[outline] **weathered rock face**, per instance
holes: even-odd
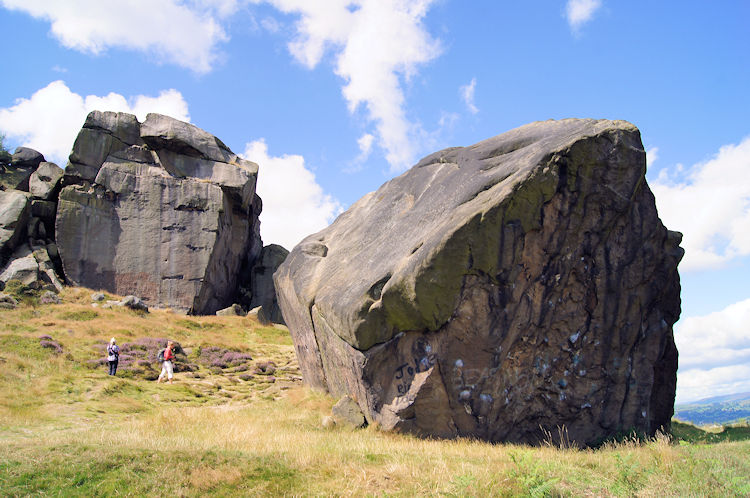
[[[31,211],[30,206],[30,194],[15,190],[0,190],[0,268],[5,264],[19,243],[26,239],[27,226]]]
[[[35,171],[29,176],[29,191],[35,198],[48,201],[56,196],[56,190],[63,176],[63,170],[54,163],[48,162],[41,162]]]
[[[215,137],[192,125],[156,114],[149,114],[142,126],[133,115],[95,111],[89,115],[75,143],[65,174],[66,187],[60,192],[55,229],[65,275],[72,284],[103,289],[122,295],[131,294],[141,297],[150,306],[164,306],[195,313],[212,313],[230,304],[237,290],[237,275],[243,261],[256,259],[262,246],[259,235],[259,199],[254,195],[258,166],[238,157]]]
[[[0,245],[0,284],[12,279],[21,281],[24,285],[58,291],[62,288],[61,276],[61,268],[54,240],[54,223],[56,211],[56,199],[63,170],[53,163],[45,162],[42,154],[32,149],[19,147],[12,157],[12,163],[0,171]]]
[[[564,425],[572,442],[591,444],[625,429],[652,433],[671,422],[678,360],[671,329],[680,312],[678,263],[684,252],[678,247],[682,235],[667,230],[658,218],[652,193],[645,182],[645,155],[637,128],[623,121],[566,120],[532,123],[470,147],[447,149],[428,156],[407,172],[361,199],[326,229],[307,238],[293,250],[274,276],[281,309],[292,334],[303,375],[309,385],[356,399],[369,422],[378,422],[382,427],[437,437],[473,436],[488,440],[535,443]]]

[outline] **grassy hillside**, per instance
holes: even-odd
[[[746,422],[750,421],[750,393],[742,393],[705,399],[691,403],[676,405],[675,410],[675,417],[680,420],[699,425],[716,424],[729,424],[739,422]]]
[[[303,388],[288,332],[241,317],[188,317],[157,309],[145,315],[122,309],[92,309],[88,289],[67,289],[62,305],[40,305],[31,297],[17,310],[0,310],[0,495],[64,495],[83,496],[168,494],[182,496],[384,495],[403,496],[746,496],[750,494],[750,444],[748,430],[710,434],[687,424],[676,425],[677,441],[662,436],[643,444],[630,439],[594,450],[490,444],[471,440],[437,441],[381,432],[374,427],[354,431],[343,428],[323,429],[321,421],[336,401]],[[166,338],[178,341],[184,350],[173,386],[153,382],[157,365],[150,361],[160,341]],[[113,334],[129,356],[122,374],[111,378],[102,362],[104,345]]]

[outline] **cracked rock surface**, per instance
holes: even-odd
[[[679,280],[680,234],[666,229],[658,218],[653,196],[645,180],[645,154],[637,127],[623,121],[569,119],[533,123],[468,147],[446,149],[426,157],[407,172],[359,200],[326,229],[305,239],[293,250],[274,276],[280,307],[292,334],[304,380],[311,386],[356,400],[368,421],[389,429],[436,437],[470,436],[495,441],[538,443],[547,438],[558,439],[562,426],[575,444],[591,445],[622,431],[635,430],[651,434],[669,424],[673,412],[677,363],[672,327],[680,313]]]
[[[65,174],[65,186],[59,194],[55,231],[65,276],[73,284],[142,298],[149,306],[161,306],[198,314],[210,314],[232,303],[238,288],[238,274],[242,265],[257,258],[262,247],[259,232],[260,201],[255,194],[258,166],[237,156],[214,136],[190,124],[157,114],[149,114],[142,124],[131,114],[95,111],[90,113],[75,142]]]

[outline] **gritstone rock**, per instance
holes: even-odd
[[[0,292],[0,309],[15,309],[18,304],[17,300],[11,296]]]
[[[48,162],[41,162],[36,170],[29,176],[29,191],[34,198],[44,200],[50,200],[56,192],[56,189],[63,176],[63,170],[54,163]]]
[[[216,316],[245,316],[245,312],[239,304],[233,304],[228,307],[221,310],[216,311]]]
[[[40,304],[60,304],[63,302],[58,295],[54,292],[48,290],[43,293],[40,298]]]
[[[4,167],[0,179],[0,184],[6,188],[28,191],[30,177],[39,164],[44,161],[43,155],[36,150],[25,147],[18,147],[11,157],[10,166]]]
[[[12,255],[11,260],[0,274],[0,282],[6,284],[11,280],[19,280],[22,284],[35,288],[43,288],[56,292],[60,292],[63,288],[63,284],[59,279],[54,269],[53,263],[48,254],[46,247],[42,246],[30,246],[26,244],[21,244]]]
[[[30,213],[30,194],[15,190],[0,190],[0,269],[7,261],[20,242],[25,241]]]
[[[332,408],[332,415],[336,423],[340,425],[349,426],[356,428],[362,427],[366,422],[358,403],[348,396],[343,396]]]
[[[130,308],[130,309],[138,311],[142,311],[149,312],[148,307],[139,297],[132,295],[128,295],[121,300],[118,305],[124,307]]]
[[[177,310],[200,314],[212,313],[232,303],[238,287],[238,275],[242,266],[257,258],[262,246],[259,235],[258,204],[255,188],[258,166],[233,154],[218,138],[190,124],[157,114],[149,114],[142,125],[130,114],[94,111],[90,113],[74,145],[65,174],[65,186],[60,193],[55,229],[58,246],[66,277],[71,283],[123,295],[133,293],[152,306],[167,306]]]
[[[243,295],[249,297],[246,307],[252,310],[262,306],[262,312],[257,315],[265,322],[284,324],[283,317],[278,305],[273,279],[273,274],[283,262],[290,252],[278,244],[271,244],[263,247],[260,255],[248,275],[242,277],[244,281],[249,281],[250,289],[244,289]]]
[[[682,256],[681,234],[667,230],[658,218],[654,198],[645,180],[645,155],[638,129],[624,121],[565,120],[532,123],[469,147],[447,149],[428,156],[410,170],[362,198],[328,228],[301,241],[274,275],[280,306],[291,333],[306,384],[357,400],[367,420],[385,428],[436,437],[470,436],[492,441],[538,443],[564,425],[571,441],[585,446],[630,429],[652,434],[671,423],[676,381],[677,354],[671,329],[680,312],[678,263]]]

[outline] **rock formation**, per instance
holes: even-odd
[[[12,156],[10,163],[0,173],[0,289],[10,280],[17,280],[26,286],[38,289],[44,288],[56,292],[61,291],[60,267],[57,249],[54,240],[54,221],[56,213],[56,198],[63,170],[53,163],[45,162],[42,154],[32,149],[19,147]]]
[[[249,271],[243,272],[242,279],[249,284],[241,289],[242,304],[249,310],[261,309],[256,311],[258,317],[263,323],[268,322],[280,324],[284,324],[283,317],[277,301],[273,280],[273,274],[283,262],[290,252],[278,244],[271,244],[264,247],[256,261]]]
[[[587,446],[622,431],[635,430],[651,434],[670,423],[675,395],[677,356],[671,327],[680,314],[678,263],[682,256],[679,233],[668,231],[658,218],[653,196],[645,180],[645,154],[637,128],[623,121],[563,120],[532,123],[469,147],[447,149],[428,156],[410,170],[362,198],[328,228],[303,240],[292,252],[274,275],[281,310],[291,331],[304,379],[308,385],[355,399],[370,423],[377,422],[384,428],[437,437],[471,436],[493,441],[537,443],[564,426],[571,441]]]
[[[5,264],[21,241],[25,241],[28,222],[31,210],[30,205],[30,194],[15,190],[0,190],[0,267]]]
[[[131,294],[141,297],[149,306],[166,306],[193,313],[212,313],[232,303],[239,284],[237,275],[243,265],[250,266],[257,258],[262,246],[259,234],[260,199],[254,194],[258,165],[238,157],[216,137],[190,124],[157,114],[149,114],[142,124],[131,114],[94,111],[90,113],[75,142],[65,173],[65,186],[60,193],[55,228],[65,275],[71,283],[124,295]]]

